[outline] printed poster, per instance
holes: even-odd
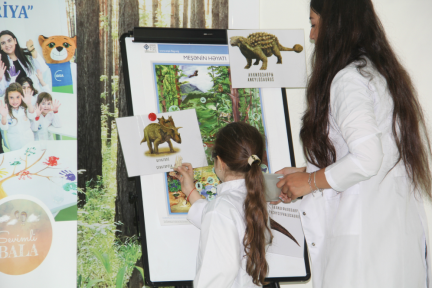
[[[0,45],[1,65],[6,69],[0,80],[0,253],[0,282],[2,287],[66,287],[76,287],[77,191],[77,144],[76,73],[75,54],[77,47],[75,34],[71,28],[68,10],[73,4],[55,0],[37,1],[5,1],[0,10]]]
[[[218,131],[223,127],[232,122],[246,122],[255,127],[265,136],[265,128],[261,100],[260,90],[251,88],[245,89],[233,89],[231,85],[231,70],[229,65],[225,64],[164,63],[155,62],[153,65],[155,81],[155,91],[157,91],[158,111],[196,111],[202,144],[208,164],[201,167],[193,165],[194,171],[195,186],[202,198],[210,201],[217,197],[217,186],[221,183],[213,169],[214,161],[210,154]],[[173,225],[173,217],[186,215],[191,206],[181,188],[180,182],[171,174],[166,172],[166,189],[167,213],[162,218],[162,224]],[[268,172],[268,160],[266,152],[262,161],[261,167],[264,172]],[[193,61],[191,56],[184,56],[184,58]],[[218,55],[211,58],[224,58]],[[196,48],[199,52],[202,47]],[[180,48],[188,49],[188,46]],[[187,220],[182,224],[188,224]]]
[[[277,88],[281,87],[292,88],[301,88],[306,86],[307,75],[306,72],[306,61],[304,47],[304,30],[227,30],[230,60],[230,64],[232,71],[232,84],[234,88]]]
[[[281,203],[277,205],[272,205],[268,202],[268,210],[273,238],[272,243],[268,249],[268,253],[278,254],[288,256],[300,258],[304,258],[304,236],[298,209],[301,201],[294,201],[288,204]]]
[[[183,162],[191,163],[193,167],[200,167],[208,165],[201,138],[196,115],[195,110],[189,110],[168,113],[164,113],[117,118],[116,121],[126,165],[129,177],[173,171],[172,168],[179,165]]]

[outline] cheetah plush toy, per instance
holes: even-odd
[[[76,36],[72,37],[62,36],[53,36],[47,37],[40,35],[38,39],[39,43],[42,48],[43,56],[51,71],[52,87],[53,92],[77,94],[76,83],[76,78],[77,72],[76,63],[71,62],[76,50]]]

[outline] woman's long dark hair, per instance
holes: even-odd
[[[15,47],[15,55],[23,66],[24,66],[25,70],[30,72],[34,72],[34,69],[29,59],[31,57],[31,53],[27,48],[21,49],[18,40],[12,32],[8,30],[4,30],[0,32],[0,37],[4,35],[9,35],[14,39],[18,42],[17,43]],[[1,58],[2,62],[4,62],[6,67],[6,71],[10,71],[9,70],[11,66],[9,59],[6,53],[2,50],[0,50]],[[10,77],[9,73],[5,73],[6,81],[10,81],[11,77]]]
[[[415,190],[419,189],[430,198],[431,194],[431,175],[428,161],[430,154],[430,145],[426,130],[423,112],[418,101],[415,89],[408,73],[399,62],[388,41],[382,25],[374,10],[371,0],[311,0],[311,9],[319,15],[318,32],[312,61],[313,71],[309,79],[307,91],[307,109],[302,119],[303,123],[300,134],[307,160],[320,168],[324,168],[336,161],[336,150],[329,138],[329,116],[330,88],[333,79],[338,72],[354,61],[359,61],[357,67],[360,70],[366,66],[366,58],[370,60],[376,69],[387,80],[387,88],[391,95],[394,105],[392,121],[392,131],[399,153],[399,158],[395,165],[402,161]]]
[[[243,240],[244,250],[247,258],[246,271],[253,279],[254,285],[264,284],[264,280],[268,272],[268,265],[265,257],[266,251],[266,246],[271,239],[271,229],[268,220],[268,216],[267,205],[265,200],[264,179],[259,162],[255,162],[250,166],[248,160],[251,155],[255,155],[262,159],[265,147],[264,139],[258,130],[248,124],[239,122],[235,122],[227,125],[218,132],[213,150],[213,155],[218,156],[227,165],[231,172],[245,174],[245,181],[247,190],[247,194],[244,204],[244,209],[246,225],[245,235]]]

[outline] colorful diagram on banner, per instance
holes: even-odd
[[[76,151],[76,141],[35,141],[26,146],[22,149],[0,155],[0,199],[6,198],[10,196],[24,195],[34,197],[41,201],[46,205],[53,215],[57,215],[59,211],[76,205],[77,191],[77,182],[76,159],[69,151]],[[76,214],[69,219],[64,220],[72,220],[76,219]]]
[[[6,199],[0,206],[0,272],[10,275],[20,275],[28,273],[36,269],[45,259],[50,251],[53,235],[53,230],[52,221],[48,214],[51,213],[46,207],[42,207],[40,204],[36,203],[34,198],[25,196],[18,199],[14,197],[10,200]]]
[[[194,169],[195,186],[202,196],[211,201],[217,194],[216,186],[221,182],[213,171],[214,162],[211,156],[211,150],[214,144],[216,133],[223,127],[232,122],[245,122],[255,127],[265,136],[265,125],[261,105],[260,90],[255,88],[239,89],[233,89],[231,83],[230,66],[226,65],[187,65],[183,63],[178,65],[154,64],[155,82],[159,106],[159,112],[171,112],[192,109],[196,110],[201,136],[207,159],[210,166]],[[167,173],[166,176],[168,205],[170,214],[187,213],[191,205],[186,200],[185,194],[181,192],[181,187],[179,181]],[[267,172],[268,162],[266,153],[262,163],[262,170]]]

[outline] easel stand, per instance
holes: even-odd
[[[144,107],[143,103],[154,103],[156,93],[146,93],[142,96],[142,85],[155,85],[147,75],[154,75],[154,63],[165,63],[164,58],[170,59],[172,65],[178,65],[183,62],[187,65],[196,65],[187,57],[195,57],[198,52],[211,55],[220,55],[221,60],[214,64],[221,66],[227,66],[228,46],[227,31],[222,29],[192,29],[135,27],[133,32],[123,34],[120,39],[120,44],[123,67],[127,109],[129,116],[138,115],[149,112]],[[136,177],[136,191],[130,191],[129,201],[135,204],[134,208],[138,217],[135,222],[141,243],[143,268],[145,276],[145,284],[150,287],[160,287],[173,286],[177,288],[192,288],[193,284],[190,278],[194,276],[193,258],[186,258],[188,265],[188,277],[187,281],[183,275],[169,273],[179,271],[172,269],[184,263],[183,259],[171,257],[179,249],[174,245],[164,245],[166,239],[174,239],[178,236],[185,242],[192,243],[192,227],[161,226],[159,212],[154,205],[148,205],[153,202],[154,191],[143,191],[154,184],[158,187],[166,187],[166,182],[162,183],[161,178],[150,177]],[[280,89],[280,94],[275,91],[266,95],[274,95],[280,98],[272,102],[278,112],[277,116],[285,118],[286,133],[290,152],[291,166],[295,167],[293,147],[290,126],[286,93],[285,89]],[[264,288],[280,288],[279,282],[301,282],[310,279],[310,270],[306,243],[304,249],[304,263],[300,263],[299,268],[304,265],[305,272],[300,275],[281,275],[269,277],[270,284],[264,286]],[[183,49],[179,58],[173,54],[165,55],[166,51],[177,51],[178,46]],[[191,257],[196,248],[190,245],[185,253],[185,257]],[[279,261],[290,261],[285,259],[273,259],[269,265],[278,265]],[[151,269],[160,269],[156,267],[167,267],[163,274],[159,271],[154,270],[150,273]],[[164,50],[163,46],[172,46],[171,50]],[[166,189],[161,189],[156,193],[166,193]],[[145,65],[136,59],[145,59]],[[208,65],[213,65],[210,59]],[[190,232],[185,234],[185,229]],[[162,49],[160,54],[158,48]]]

